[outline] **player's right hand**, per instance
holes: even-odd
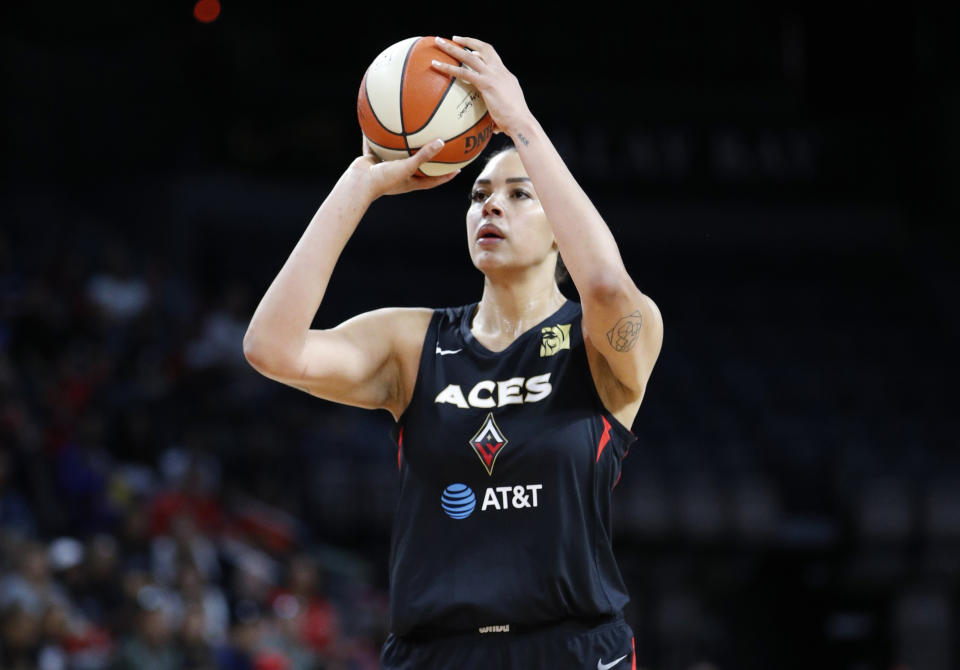
[[[443,148],[443,142],[439,139],[432,141],[408,158],[388,161],[383,161],[372,152],[365,138],[363,138],[363,153],[350,165],[350,170],[359,173],[367,182],[374,199],[384,195],[391,195],[432,188],[449,182],[460,172],[456,171],[439,177],[427,177],[416,174],[419,166],[433,158]]]

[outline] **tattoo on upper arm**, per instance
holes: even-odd
[[[622,352],[630,351],[636,343],[639,337],[642,324],[642,313],[638,310],[631,314],[620,318],[610,331],[607,332],[607,338],[611,346],[615,351]]]

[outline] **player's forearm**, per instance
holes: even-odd
[[[248,326],[243,345],[246,357],[254,366],[267,368],[294,365],[303,348],[309,329],[322,301],[339,257],[373,199],[362,176],[349,169],[339,180],[313,216],[301,237],[261,300]]]
[[[562,258],[578,291],[585,296],[595,292],[603,292],[622,282],[631,284],[614,237],[599,212],[573,176],[543,129],[533,117],[529,117],[510,133],[516,147],[553,229]]]

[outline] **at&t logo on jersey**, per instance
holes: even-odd
[[[539,507],[539,493],[542,488],[542,484],[523,485],[490,487],[486,489],[480,511],[485,511],[489,508],[500,510],[534,508]]]
[[[540,494],[543,488],[542,484],[529,484],[527,485],[509,485],[486,488],[480,508],[480,512],[532,509],[539,508]],[[472,489],[461,483],[450,484],[445,488],[441,497],[441,506],[444,512],[451,518],[457,520],[467,519],[476,509],[476,497]]]
[[[476,506],[476,498],[472,489],[461,483],[456,483],[450,485],[445,489],[441,498],[441,504],[442,508],[447,515],[454,519],[463,519],[468,517],[474,510]]]

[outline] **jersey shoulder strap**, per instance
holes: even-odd
[[[393,425],[390,432],[394,442],[399,443],[400,437],[399,431],[407,415],[415,405],[422,388],[424,379],[432,378],[438,357],[458,352],[463,342],[457,338],[459,325],[466,309],[471,309],[473,304],[454,307],[434,308],[432,315],[423,340],[417,374],[410,400],[402,415]]]

